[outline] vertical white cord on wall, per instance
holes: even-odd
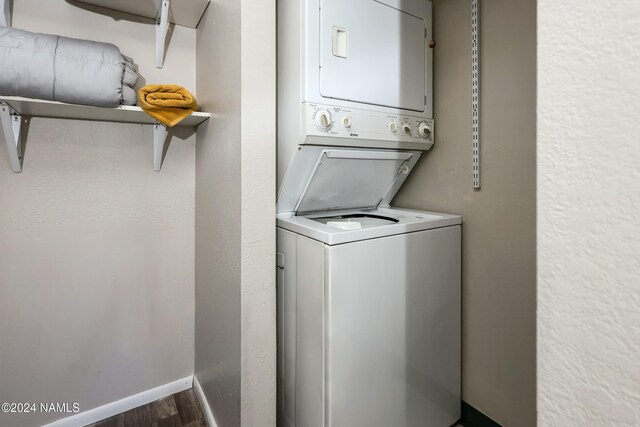
[[[480,177],[480,120],[479,105],[480,101],[479,80],[479,28],[480,22],[479,0],[471,0],[471,23],[472,45],[472,148],[473,154],[472,158],[473,174],[473,187],[477,189],[481,188]]]

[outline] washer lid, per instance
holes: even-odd
[[[306,214],[316,212],[355,209],[373,209],[381,205],[388,205],[399,189],[419,158],[421,153],[417,151],[403,151],[364,149],[352,149],[304,146],[298,150],[284,180],[279,196],[277,209],[278,213]]]

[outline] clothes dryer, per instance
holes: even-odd
[[[434,143],[434,130],[432,84],[433,52],[429,45],[432,35],[432,17],[431,0],[278,0],[278,189],[299,145],[317,145],[419,150],[428,150]]]

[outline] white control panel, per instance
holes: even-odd
[[[308,103],[302,105],[303,140],[309,136],[314,136],[344,138],[354,140],[386,141],[392,143],[417,143],[426,145],[423,149],[429,149],[434,141],[434,121],[423,117],[401,114],[397,115],[373,111],[339,107],[324,104]]]

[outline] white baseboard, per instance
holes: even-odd
[[[79,427],[94,423],[129,410],[185,390],[190,389],[193,385],[193,376],[189,376],[182,379],[139,393],[117,401],[55,421],[42,427]]]
[[[216,423],[206,397],[198,380],[195,374],[193,380],[193,385],[195,393],[199,401],[205,417],[208,427],[217,427]]]

